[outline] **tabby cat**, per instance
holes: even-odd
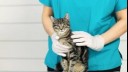
[[[83,47],[79,47],[75,45],[75,42],[74,44],[71,37],[72,33],[70,28],[69,15],[70,14],[65,14],[67,15],[63,18],[56,19],[52,17],[51,17],[53,21],[53,26],[54,30],[59,37],[59,40],[58,41],[62,44],[67,46],[70,47],[70,53],[69,51],[66,55],[66,57],[62,57],[62,61],[61,62],[57,64],[56,69],[56,71],[60,71],[62,70],[64,72],[87,72],[87,69],[88,65],[87,67],[88,62],[87,64],[88,60],[88,48],[84,46]]]

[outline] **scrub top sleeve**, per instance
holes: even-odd
[[[115,12],[117,12],[127,8],[127,0],[117,0],[117,2],[115,8]]]
[[[39,0],[42,4],[46,6],[51,7],[51,0]]]

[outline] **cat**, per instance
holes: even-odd
[[[58,71],[69,72],[87,72],[88,66],[88,48],[85,46],[81,46],[83,47],[76,46],[75,42],[74,44],[72,38],[71,39],[71,35],[73,35],[71,30],[70,27],[69,14],[67,13],[64,18],[59,18],[57,19],[53,17],[51,17],[53,24],[53,28],[56,33],[59,37],[59,40],[58,41],[62,44],[67,46],[70,47],[70,50],[67,54],[66,52],[66,57],[62,57],[62,61],[61,62],[57,64],[56,68],[56,72]]]

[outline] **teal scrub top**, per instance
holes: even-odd
[[[51,7],[53,11],[53,14],[55,18],[63,18],[67,12],[68,14],[69,12],[70,20],[70,27],[72,31],[84,31],[89,33],[94,36],[94,35],[101,34],[105,32],[111,28],[117,22],[115,13],[117,12],[126,8],[127,8],[127,0],[39,0],[40,2],[46,6]],[[93,50],[89,48],[89,60],[88,65],[89,71],[100,70],[106,70],[114,68],[119,66],[123,63],[121,63],[121,57],[118,48],[119,48],[120,38],[119,38],[114,41],[106,45],[105,46],[102,50],[98,52]],[[49,49],[46,56],[45,61],[45,63],[48,67],[56,69],[55,68],[57,63],[60,62],[61,58],[61,57],[54,53],[52,49],[52,42],[50,37],[48,37],[48,45]]]

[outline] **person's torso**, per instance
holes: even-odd
[[[52,0],[51,4],[53,9],[54,17],[56,18],[60,18],[64,17],[66,13],[69,13],[70,18],[70,22],[71,28],[73,31],[82,31],[80,30],[86,31],[92,34],[92,35],[99,34],[103,33],[104,32],[114,24],[115,22],[114,8],[116,4],[116,0],[99,0],[101,1],[97,0],[78,0],[80,1],[76,0]]]
[[[84,31],[88,32],[93,35],[100,34],[104,33],[105,32],[113,26],[116,22],[115,16],[114,13],[114,9],[116,2],[116,0],[51,0],[52,10],[53,8],[53,13],[55,18],[62,18],[67,14],[65,13],[69,13],[70,18],[70,22],[71,30],[74,31]],[[94,51],[90,49],[89,50],[89,70],[100,70],[109,69],[113,67],[118,66],[121,64],[121,59],[118,51],[119,39],[117,39],[117,40],[111,43],[106,46],[105,47],[102,51],[98,52]],[[46,64],[52,67],[53,69],[53,65],[54,65],[62,59],[52,51],[52,42],[49,36],[49,51],[46,58]],[[53,60],[48,60],[52,57]],[[57,59],[58,57],[58,61]]]

